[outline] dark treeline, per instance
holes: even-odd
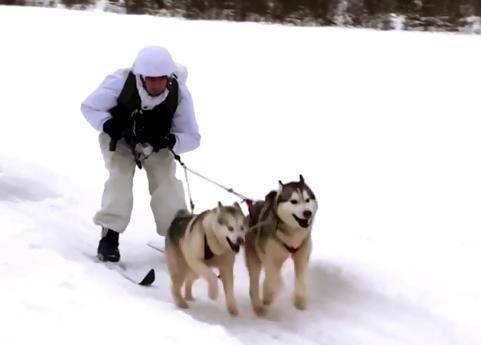
[[[98,2],[108,11],[122,12],[132,14],[152,14],[168,16],[180,16],[192,19],[221,19],[237,21],[261,21],[279,23],[289,23],[299,25],[335,25],[384,29],[391,29],[395,28],[413,30],[469,31],[481,33],[481,0],[295,0],[181,0],[177,1],[167,0],[102,0]],[[0,0],[4,4],[53,6],[59,3],[67,7],[82,8],[94,6],[97,1],[91,0]]]

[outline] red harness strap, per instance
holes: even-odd
[[[283,245],[289,253],[294,254],[299,250],[302,245],[296,248],[295,247],[291,247],[286,244],[282,241],[281,241]]]
[[[252,199],[244,199],[245,203],[246,202],[248,209],[249,214],[252,215],[254,202]]]

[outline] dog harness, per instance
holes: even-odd
[[[301,248],[306,240],[304,239],[298,248],[289,246],[284,242],[276,235],[274,238],[281,244],[283,245],[283,246],[289,253],[294,254]]]
[[[205,234],[204,239],[204,259],[207,260],[208,260],[214,257],[215,255],[210,248],[208,244],[207,237]]]

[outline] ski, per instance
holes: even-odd
[[[111,270],[115,271],[120,274],[123,278],[137,285],[144,286],[150,286],[154,283],[155,279],[155,271],[153,268],[148,271],[147,274],[135,274],[126,269],[124,265],[108,262],[104,262],[105,266]]]
[[[155,280],[155,271],[153,268],[148,271],[147,274],[143,275],[134,274],[134,273],[127,270],[121,266],[116,264],[110,265],[112,263],[105,263],[108,268],[113,270],[120,274],[124,278],[133,283],[137,285],[143,286],[147,287],[152,285]]]
[[[155,271],[152,267],[146,274],[141,274],[128,270],[126,266],[121,262],[116,263],[114,262],[102,261],[96,256],[85,254],[87,256],[93,259],[95,262],[104,264],[109,270],[117,272],[121,276],[127,280],[137,285],[144,286],[150,286],[154,283],[155,279]]]
[[[150,286],[154,283],[155,279],[155,271],[154,269],[150,269],[148,273],[145,276],[139,283],[138,281],[138,285],[145,286]]]
[[[165,253],[165,252],[164,248],[159,246],[156,242],[152,241],[149,241],[146,245],[151,248],[159,252],[164,253]]]

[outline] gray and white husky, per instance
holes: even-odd
[[[171,291],[176,304],[182,308],[189,308],[186,300],[193,301],[192,290],[193,282],[200,276],[208,282],[208,294],[211,299],[218,299],[218,278],[210,267],[218,267],[224,289],[227,309],[232,316],[238,314],[233,288],[233,270],[235,257],[244,241],[248,227],[247,220],[238,203],[233,206],[224,206],[219,202],[217,207],[197,215],[191,215],[185,210],[179,212],[169,228],[165,241],[165,253],[172,282]],[[183,284],[185,287],[183,296],[182,291]]]
[[[318,206],[314,193],[305,182],[301,174],[299,181],[284,184],[279,180],[279,190],[268,193],[263,201],[257,201],[253,206],[249,220],[250,230],[246,236],[245,252],[250,281],[250,295],[252,307],[257,315],[262,315],[266,313],[266,307],[270,305],[282,286],[281,269],[284,262],[290,257],[294,261],[295,276],[294,306],[301,310],[306,309],[306,274],[312,245],[311,238],[311,229]],[[261,301],[260,290],[260,274],[263,267],[265,271],[265,278],[263,284],[263,295]]]

